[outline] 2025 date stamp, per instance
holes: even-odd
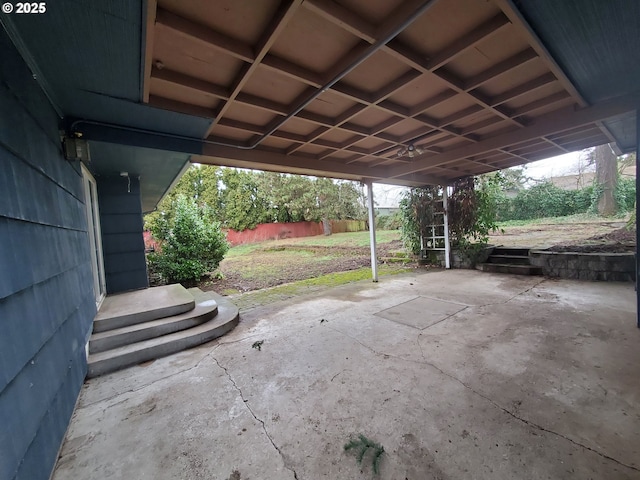
[[[17,14],[42,14],[46,13],[47,9],[46,2],[18,2],[14,3],[8,2],[3,3],[1,8],[3,13],[8,14],[14,13]]]

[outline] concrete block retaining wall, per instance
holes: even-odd
[[[543,250],[532,250],[529,255],[531,264],[535,266],[541,267],[545,276],[560,278],[596,281],[635,281],[635,253],[589,253],[567,252],[555,252]]]
[[[455,250],[451,251],[451,267],[455,269],[471,269],[475,268],[475,264],[485,263],[495,247],[493,245],[489,245],[478,253],[477,257],[475,259],[471,259]],[[428,259],[435,264],[440,265],[443,269],[445,266],[445,251],[428,251]]]

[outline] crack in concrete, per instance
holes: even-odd
[[[520,416],[504,407],[491,398],[476,390],[455,376],[446,372],[439,367],[427,361],[420,346],[424,362],[417,362],[430,366],[442,374],[455,381],[476,395],[482,398],[513,418],[529,426],[561,438],[575,445],[583,448],[617,464],[623,466],[632,470],[640,472],[640,468],[627,464],[617,459],[586,445],[558,432],[551,430]]]
[[[423,360],[422,362],[401,357],[386,353],[380,352],[362,342],[358,339],[346,333],[331,327],[328,327],[337,332],[348,337],[373,353],[378,356],[388,356],[406,362],[429,366],[436,370],[441,374],[453,380],[502,411],[515,419],[528,426],[561,438],[575,445],[585,449],[599,456],[629,469],[640,472],[640,468],[625,463],[617,459],[579,442],[558,432],[551,430],[531,421],[519,416],[502,406],[494,400],[471,387],[453,375],[448,373],[426,359],[418,337],[417,341]],[[536,286],[529,288],[530,290]]]
[[[186,373],[199,367],[203,361],[212,355],[212,354],[220,345],[220,344],[213,346],[210,352],[201,358],[195,365],[165,376],[156,379],[147,384],[116,393],[108,397],[102,398],[90,403],[84,404],[82,406],[78,406],[74,411],[90,407],[98,404],[102,402],[106,402],[125,394],[138,392],[161,381]],[[128,400],[126,399],[111,405],[106,408],[110,408]]]
[[[246,399],[241,389],[237,384],[229,372],[227,368],[220,364],[220,362],[214,357],[212,357],[218,367],[224,371],[227,377],[233,386],[237,391],[245,406],[255,420],[260,423],[265,434],[274,448],[280,456],[283,462],[284,467],[292,473],[295,480],[299,480],[296,470],[290,466],[281,450],[276,444],[267,429],[264,421],[256,415]]]
[[[508,303],[520,296],[525,294],[529,292],[537,287],[548,280],[544,278],[538,282],[522,291],[503,301],[478,305],[475,307],[484,307],[496,305],[503,305]]]

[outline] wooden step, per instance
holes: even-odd
[[[93,322],[93,332],[97,333],[129,326],[149,321],[180,314],[192,310],[195,306],[195,300],[192,294],[180,284],[173,284],[107,296]]]
[[[207,292],[206,295],[217,303],[217,315],[210,320],[197,326],[169,334],[98,353],[89,355],[87,377],[91,378],[174,353],[205,343],[225,334],[234,328],[239,323],[239,315],[238,308],[226,299],[212,292]]]

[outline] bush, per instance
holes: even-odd
[[[619,213],[624,213],[632,211],[635,211],[636,193],[636,182],[635,178],[625,178],[621,177],[618,180],[614,194],[615,200],[616,198],[617,209]]]
[[[165,279],[170,282],[191,283],[198,281],[205,273],[215,270],[228,250],[229,246],[218,222],[212,220],[210,215],[205,211],[199,208],[193,199],[180,194],[172,204],[175,214],[172,219],[156,222],[152,229],[153,236],[161,242],[161,248],[159,252],[149,254],[149,260]]]
[[[520,190],[515,198],[507,198],[503,196],[499,199],[497,209],[497,217],[499,221],[520,220],[526,220],[538,218],[565,216],[588,212],[592,207],[594,200],[598,195],[593,186],[589,186],[578,190],[564,190],[548,182],[544,182],[527,189]]]
[[[402,219],[399,211],[389,215],[378,215],[375,220],[376,224],[376,229],[383,230],[396,230],[400,229],[402,224]]]

